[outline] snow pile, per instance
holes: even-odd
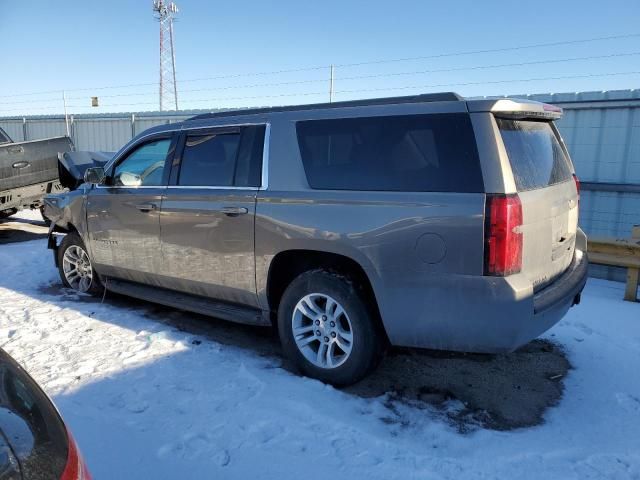
[[[387,479],[540,478],[639,478],[640,466],[640,305],[622,302],[623,285],[590,279],[582,303],[548,334],[564,346],[574,367],[565,382],[566,390],[560,405],[548,411],[544,425],[505,433],[480,429],[463,435],[428,409],[406,407],[413,421],[403,426],[383,422],[389,411],[382,399],[365,400],[283,370],[278,359],[179,331],[155,320],[144,303],[104,302],[60,292],[58,276],[44,240],[0,246],[0,346],[16,358],[53,397],[75,435],[96,479],[302,478],[307,479],[347,478]]]

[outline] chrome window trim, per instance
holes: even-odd
[[[150,186],[151,185],[141,186],[111,186],[95,185],[96,188],[107,189],[166,189],[167,187],[166,185]]]
[[[260,187],[238,186],[199,186],[187,185],[183,186],[177,185],[170,185],[165,187],[168,189],[186,189],[209,190],[245,190],[256,191],[260,190]],[[121,187],[115,187],[118,188],[123,188]]]
[[[268,171],[270,151],[271,123],[267,122],[265,128],[265,132],[263,148],[262,165],[261,186],[257,189],[261,191],[268,189]]]
[[[213,186],[173,186],[169,185],[155,186],[108,186],[96,185],[96,188],[114,188],[118,189],[123,188],[131,189],[146,188],[182,188],[199,189],[226,190],[230,189],[235,190],[250,190],[254,191],[265,190],[268,188],[268,170],[271,127],[271,122],[253,122],[249,123],[201,126],[168,130],[148,134],[139,138],[133,147],[137,146],[145,139],[155,135],[171,134],[194,130],[205,130],[215,128],[240,127],[265,125],[265,134],[263,146],[263,152],[261,180],[261,187]],[[104,167],[105,172],[109,169],[126,153],[130,151],[128,147],[125,152],[111,159]]]

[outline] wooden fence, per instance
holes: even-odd
[[[590,263],[627,268],[627,278],[624,299],[628,301],[638,301],[637,295],[640,273],[640,225],[635,225],[632,230],[632,237],[629,239],[615,239],[609,238],[589,237],[588,242],[588,254]]]

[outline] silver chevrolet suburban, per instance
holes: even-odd
[[[532,340],[558,322],[579,299],[587,277],[586,238],[578,226],[579,184],[566,148],[553,122],[563,114],[557,107],[523,99],[465,100],[452,92],[317,105],[245,110],[200,115],[184,122],[152,128],[130,141],[102,168],[90,168],[85,174],[85,182],[77,191],[46,197],[46,215],[53,220],[49,242],[65,286],[101,296],[103,289],[231,321],[259,325],[276,324],[285,354],[304,374],[339,386],[355,382],[374,368],[388,345],[476,352],[509,352]]]

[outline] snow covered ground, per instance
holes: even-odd
[[[74,433],[96,479],[302,478],[307,479],[421,479],[508,478],[615,479],[640,478],[640,305],[622,301],[622,284],[590,279],[581,304],[547,335],[564,348],[574,368],[569,372],[560,404],[547,410],[543,425],[505,432],[478,428],[463,434],[431,407],[405,405],[403,414],[412,420],[402,424],[385,422],[389,408],[382,398],[364,399],[287,372],[277,358],[237,346],[220,344],[205,336],[186,333],[154,319],[145,303],[97,302],[62,291],[45,239],[0,245],[0,346],[17,359],[52,396]]]

